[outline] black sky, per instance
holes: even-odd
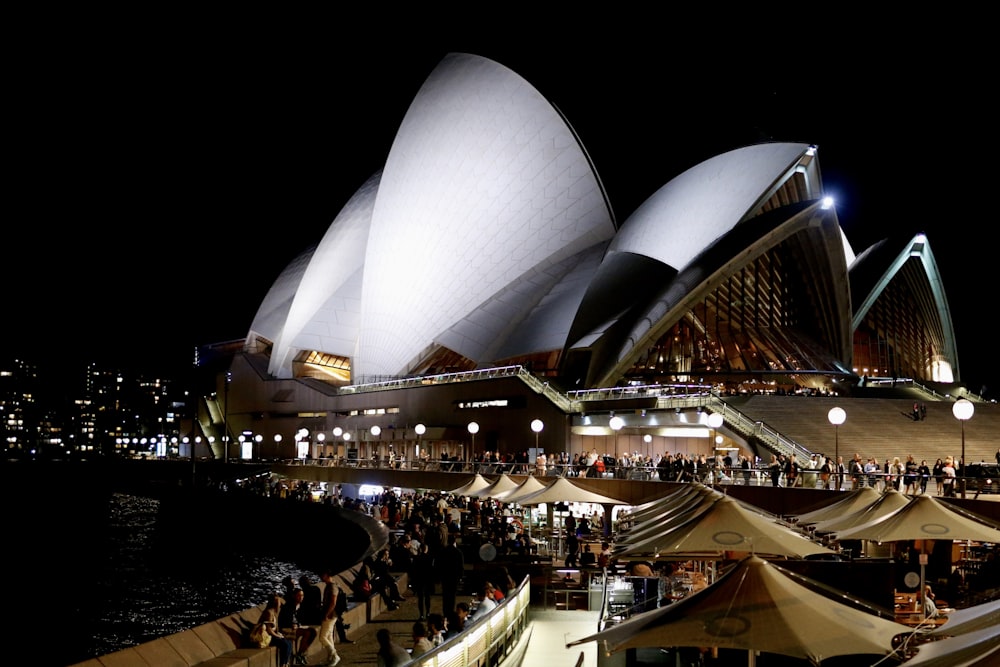
[[[407,106],[428,74],[450,50],[490,57],[525,77],[565,115],[593,160],[620,223],[659,187],[684,170],[718,153],[762,140],[816,143],[825,186],[836,198],[839,218],[856,252],[892,233],[927,232],[950,300],[964,380],[975,390],[997,375],[983,306],[996,286],[990,157],[995,119],[991,87],[972,84],[995,79],[985,46],[976,41],[946,52],[920,45],[803,36],[721,46],[718,40],[689,45],[632,31],[604,41],[539,30],[498,39],[466,34],[401,38],[378,34],[348,45],[338,33],[268,37],[260,25],[252,35],[160,31],[103,35],[103,39],[39,37],[15,64],[9,86],[7,235],[0,272],[5,306],[0,341],[7,356],[78,358],[116,362],[143,355],[159,370],[188,364],[196,345],[244,337],[261,299],[284,265],[319,238],[354,191],[382,165]]]

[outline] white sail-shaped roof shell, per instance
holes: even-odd
[[[377,173],[361,187],[340,212],[309,259],[304,269],[293,299],[289,304],[283,325],[275,336],[269,337],[274,344],[268,370],[275,377],[292,377],[292,363],[301,350],[316,350],[345,357],[353,356],[356,350],[360,321],[363,260],[379,178]]]
[[[522,77],[495,62],[471,55],[451,54],[432,72],[406,114],[386,162],[374,208],[364,264],[360,339],[353,377],[395,376],[407,373],[426,350],[448,338],[455,351],[472,360],[482,360],[503,336],[511,317],[469,319],[472,314],[517,284],[611,238],[615,230],[604,192],[580,143],[561,115]],[[520,319],[536,304],[529,302],[514,306]]]
[[[788,176],[789,171],[797,167],[803,155],[810,150],[810,145],[789,143],[771,143],[750,146],[725,153],[709,159],[684,172],[659,189],[629,217],[613,241],[610,252],[628,252],[653,258],[680,270],[759,207]]]

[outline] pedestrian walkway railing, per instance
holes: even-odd
[[[485,617],[472,623],[466,630],[425,654],[407,663],[408,667],[465,667],[471,665],[500,665],[506,657],[516,649],[528,626],[528,613],[531,593],[529,577],[525,577],[517,589]]]

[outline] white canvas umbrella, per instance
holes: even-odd
[[[469,481],[456,489],[450,491],[451,494],[462,496],[477,496],[481,490],[490,487],[492,483],[478,473]]]
[[[653,537],[659,536],[676,527],[693,519],[702,513],[709,510],[722,495],[714,492],[696,496],[691,496],[684,505],[678,507],[671,513],[656,516],[644,521],[630,531],[619,533],[616,541],[619,547],[623,547],[640,544]]]
[[[807,659],[818,666],[824,659],[842,655],[889,655],[892,651],[894,636],[912,633],[907,626],[880,617],[874,613],[827,597],[810,587],[814,583],[756,556],[747,556],[709,587],[677,602],[636,616],[593,635],[568,643],[568,648],[591,641],[599,642],[612,652],[641,647],[705,647],[747,650],[752,657],[754,650]]]
[[[958,609],[949,613],[947,623],[927,632],[931,635],[944,636],[955,636],[986,628],[997,628],[1000,624],[1000,600],[996,600],[963,609]]]
[[[619,531],[619,541],[626,540],[635,540],[645,533],[655,529],[663,523],[674,519],[678,516],[695,510],[705,504],[723,496],[723,494],[705,485],[696,484],[694,488],[688,493],[674,495],[660,503],[655,510],[643,512],[637,515],[633,515],[633,525],[629,528]]]
[[[521,498],[517,502],[522,505],[535,505],[560,502],[587,502],[600,504],[621,505],[628,505],[625,501],[612,498],[586,489],[576,485],[567,478],[559,477],[556,481],[539,491]]]
[[[895,512],[881,517],[871,522],[835,532],[836,540],[865,540],[881,542],[890,542],[908,540],[972,540],[993,543],[1000,543],[1000,529],[982,520],[976,519],[973,514],[953,508],[930,495],[921,495],[913,498]]]
[[[660,498],[633,507],[630,512],[636,524],[646,519],[662,513],[677,505],[686,502],[693,496],[700,497],[707,490],[715,491],[711,488],[698,482],[694,482],[676,487]]]
[[[734,551],[802,558],[811,555],[836,553],[812,540],[799,532],[780,523],[774,518],[752,510],[738,501],[728,496],[722,496],[715,500],[711,507],[693,516],[687,521],[661,534],[653,535],[638,543],[627,546],[619,555],[674,555],[723,551]]]
[[[547,487],[534,476],[527,476],[524,481],[512,489],[495,493],[492,497],[507,503],[519,503],[519,498],[528,496]]]
[[[916,656],[902,663],[899,667],[994,667],[1000,663],[1000,636],[995,627],[987,627],[973,632],[921,644],[918,648]]]
[[[478,491],[477,495],[486,498],[497,498],[498,495],[512,490],[518,487],[518,483],[504,472],[497,480],[485,488]]]
[[[907,496],[891,488],[884,493],[871,504],[853,513],[827,519],[811,524],[817,533],[826,533],[835,532],[868,523],[892,513],[905,506],[910,501]]]
[[[814,524],[820,521],[843,517],[868,507],[882,495],[879,491],[872,487],[867,486],[847,492],[844,497],[819,509],[797,515],[793,515],[798,525],[805,525]]]
[[[596,493],[575,485],[567,478],[559,477],[555,482],[536,492],[519,498],[517,502],[524,506],[530,506],[543,504],[573,502],[586,502],[610,505],[626,505],[626,502]],[[530,521],[529,523],[529,540],[530,538]]]

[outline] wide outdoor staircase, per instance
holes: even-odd
[[[833,457],[836,448],[846,462],[858,451],[864,460],[873,455],[879,463],[898,456],[903,462],[908,454],[913,454],[916,460],[926,459],[931,466],[937,458],[949,455],[960,457],[963,425],[952,414],[952,400],[923,401],[927,408],[926,419],[916,422],[912,419],[913,400],[898,398],[862,398],[750,395],[746,396],[723,397],[724,402],[748,417],[765,425],[808,450]],[[967,462],[995,462],[995,455],[1000,445],[1000,404],[976,403],[974,416],[963,424]],[[840,407],[846,412],[846,421],[838,428],[829,423],[828,414],[832,407]]]

